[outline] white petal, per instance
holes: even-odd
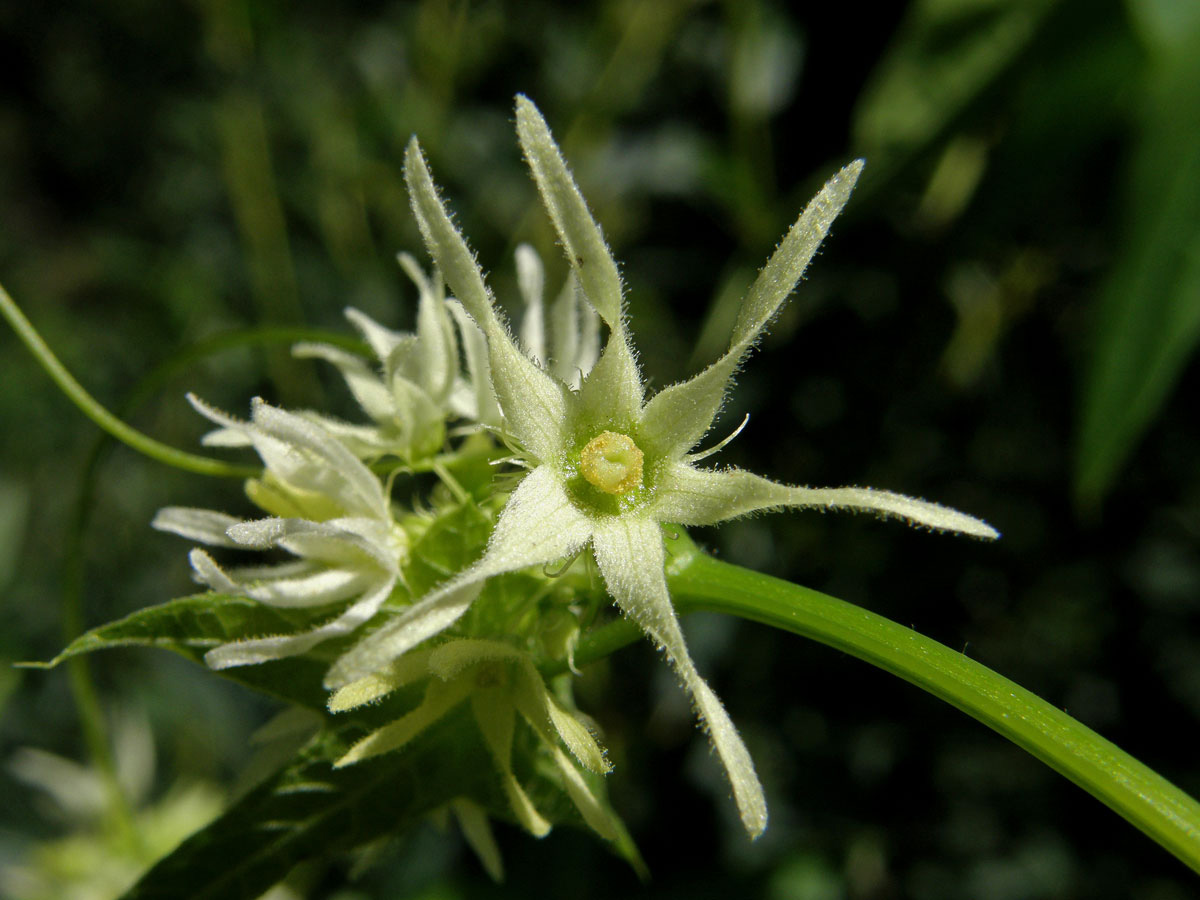
[[[414,380],[436,401],[444,400],[451,388],[458,371],[458,349],[444,304],[444,297],[439,283],[436,291],[432,285],[420,291],[417,322],[417,334],[418,338],[416,359],[418,367]]]
[[[720,408],[733,374],[744,357],[794,289],[833,222],[847,201],[862,169],[862,160],[856,160],[834,175],[805,209],[766,264],[741,304],[727,353],[692,379],[666,388],[648,402],[644,414],[643,436],[648,446],[644,449],[657,455],[676,456],[694,446],[708,429]]]
[[[428,659],[431,651],[427,649],[411,652],[394,661],[384,670],[353,682],[339,689],[332,694],[328,702],[329,712],[336,713],[356,708],[373,702],[405,685],[429,677]]]
[[[351,632],[373,617],[390,594],[395,584],[395,578],[389,578],[380,582],[376,588],[333,619],[314,629],[296,634],[264,637],[234,642],[217,647],[205,654],[205,661],[211,668],[218,669],[260,663],[303,653],[322,642]]]
[[[585,545],[591,534],[591,522],[571,503],[557,477],[547,466],[534,469],[518,486],[501,513],[484,556],[471,566],[439,587],[350,650],[334,664],[326,678],[327,687],[338,687],[376,671],[407,651],[453,624],[469,607],[488,578],[534,565],[545,564],[573,554]]]
[[[361,595],[373,581],[378,581],[378,575],[340,569],[326,569],[299,578],[285,577],[266,579],[250,584],[243,583],[242,592],[247,596],[264,604],[281,608],[309,608],[344,601],[354,596]]]
[[[543,296],[544,290],[544,270],[538,254],[529,244],[521,243],[515,251],[519,289],[525,304],[520,333],[521,342],[524,350],[537,364],[545,366],[548,360],[547,355]]]
[[[453,293],[489,337],[493,327],[501,327],[492,299],[476,259],[444,207],[425,161],[418,140],[414,137],[406,148],[404,173],[412,208],[428,250]]]
[[[161,531],[169,532],[213,546],[236,547],[236,543],[227,535],[227,529],[243,520],[223,513],[202,509],[178,507],[167,507],[160,510],[151,522],[151,527]]]
[[[293,346],[292,353],[296,358],[322,359],[338,368],[355,399],[371,419],[378,421],[387,420],[392,415],[394,403],[393,397],[376,372],[371,369],[362,358],[330,345],[310,343],[300,343]]]
[[[553,459],[560,453],[566,440],[563,430],[566,417],[566,388],[521,352],[503,329],[493,329],[488,335],[490,370],[494,389],[510,433],[527,451],[540,461]]]
[[[345,316],[361,334],[376,356],[381,362],[387,359],[398,343],[406,336],[401,333],[396,332],[383,326],[359,310],[348,306],[344,311]]]
[[[881,516],[900,518],[913,525],[989,539],[999,538],[999,533],[983,521],[948,507],[884,490],[854,487],[832,488],[812,488],[783,485],[739,469],[711,471],[695,469],[684,463],[676,463],[661,479],[653,513],[659,520],[688,525],[709,525],[759,510],[785,508],[812,508],[873,512]]]
[[[189,552],[189,562],[192,567],[194,578],[218,593],[239,595],[242,588],[224,572],[211,556],[204,551],[197,548]]]
[[[465,613],[482,589],[482,581],[476,581],[435,592],[407,609],[356,644],[336,661],[325,676],[325,687],[332,689],[339,688],[377,672],[420,644],[450,627]]]
[[[690,657],[669,596],[664,573],[664,553],[661,529],[656,520],[625,517],[612,519],[597,527],[593,538],[595,557],[610,593],[624,614],[633,619],[665,652],[693,699],[698,714],[726,770],[744,827],[753,838],[765,829],[767,817],[765,799],[750,756],[736,729],[720,701],[699,675]]]
[[[863,167],[863,160],[855,160],[835,174],[809,203],[766,264],[743,301],[733,329],[731,349],[747,347],[755,341],[796,286],[834,221],[848,200]]]
[[[544,119],[529,99],[520,94],[516,101],[517,131],[524,154],[573,271],[577,274],[586,296],[605,322],[614,330],[622,330],[622,286],[617,266],[567,167]]]
[[[474,394],[475,410],[473,418],[484,424],[499,425],[502,419],[498,402],[492,384],[488,359],[486,338],[462,305],[455,300],[447,300],[447,304],[459,327],[469,377]]]
[[[492,383],[508,426],[517,441],[540,460],[550,458],[560,450],[564,440],[561,429],[565,414],[563,387],[521,352],[498,317],[489,291],[473,255],[439,199],[415,137],[407,148],[405,174],[413,209],[429,250],[451,289],[487,337]]]
[[[647,401],[641,413],[641,426],[639,431],[643,444],[643,450],[655,457],[678,457],[693,447],[707,433],[722,405],[740,360],[740,355],[729,352],[689,380],[665,387]]]
[[[317,491],[339,501],[348,513],[383,519],[389,517],[389,508],[379,479],[339,442],[318,425],[302,417],[271,406],[257,399],[252,403],[253,423],[266,435],[292,448],[308,451],[311,456],[305,457],[295,452],[278,456],[271,461],[281,468],[281,477],[297,487]]]
[[[623,433],[634,428],[642,406],[643,390],[640,374],[633,351],[623,331],[610,331],[608,343],[600,359],[582,381],[578,393],[571,397],[572,429],[585,428],[597,432],[612,429]]]

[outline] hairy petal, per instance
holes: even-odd
[[[502,511],[483,557],[355,646],[334,664],[326,678],[326,686],[337,687],[372,673],[421,642],[447,628],[465,612],[488,578],[530,566],[548,563],[573,554],[586,544],[591,535],[591,522],[576,510],[552,471],[546,467],[538,467],[521,482]]]
[[[548,361],[546,342],[544,302],[544,269],[538,254],[531,245],[523,243],[516,248],[515,255],[519,289],[525,304],[520,331],[521,342],[526,353],[536,362],[544,367]]]
[[[224,547],[238,547],[237,543],[228,536],[227,532],[230,527],[241,523],[241,519],[219,512],[203,509],[180,507],[166,507],[158,511],[151,523],[151,527],[157,530],[168,532],[213,546]]]
[[[988,539],[1000,537],[996,530],[981,520],[948,507],[884,490],[857,487],[815,488],[787,486],[739,469],[699,470],[679,461],[662,477],[652,513],[662,521],[678,522],[683,525],[710,525],[756,511],[789,507],[873,512],[884,517],[900,518],[912,525]]]
[[[622,330],[622,286],[617,266],[567,167],[544,119],[531,101],[519,94],[516,100],[517,132],[526,159],[571,266],[579,280],[589,301],[608,325],[615,330]]]
[[[342,375],[356,400],[365,412],[374,420],[386,420],[393,412],[394,400],[377,373],[360,357],[330,345],[306,342],[293,345],[292,353],[296,358],[321,359],[334,365]]]
[[[395,578],[388,578],[333,619],[314,629],[296,634],[262,637],[224,644],[207,652],[204,659],[211,668],[220,669],[236,666],[255,664],[303,653],[326,640],[349,633],[373,617],[390,594],[395,582]]]
[[[321,493],[337,500],[348,513],[383,519],[390,517],[389,506],[379,479],[344,446],[320,426],[298,415],[276,408],[257,398],[252,402],[252,418],[255,429],[274,441],[269,445],[256,440],[256,446],[268,467],[293,486]]]
[[[477,857],[490,877],[496,882],[502,882],[504,875],[502,859],[487,816],[482,807],[465,797],[457,797],[448,804],[457,819],[464,838]]]
[[[492,382],[506,421],[514,436],[526,449],[540,459],[550,458],[560,450],[563,442],[561,427],[565,414],[564,387],[519,350],[498,316],[489,290],[473,254],[450,218],[437,193],[415,137],[407,148],[405,173],[413,209],[430,252],[453,292],[487,337]]]
[[[471,696],[473,713],[498,770],[512,810],[519,823],[535,836],[542,837],[550,831],[551,825],[537,810],[524,790],[516,780],[511,763],[514,726],[514,712],[510,704],[505,703],[489,702],[495,699],[484,693],[478,692]]]
[[[353,745],[350,750],[334,763],[334,768],[340,768],[402,747],[440,719],[456,706],[464,701],[470,693],[470,684],[462,680],[448,685],[440,682],[431,682],[423,701],[419,706],[399,719],[388,724],[366,736]]]
[[[376,701],[402,687],[429,675],[428,659],[431,651],[427,649],[412,652],[394,661],[387,667],[379,672],[353,682],[339,689],[329,697],[328,706],[329,712],[336,713],[360,707]]]
[[[609,520],[597,527],[593,539],[596,559],[609,591],[624,614],[634,620],[664,651],[692,697],[698,714],[726,770],[744,827],[753,838],[765,829],[767,817],[765,799],[750,756],[736,729],[720,701],[698,673],[690,657],[669,596],[664,573],[665,561],[661,528],[654,519],[625,516]]]
[[[734,373],[744,357],[794,289],[837,216],[846,203],[862,169],[863,161],[857,160],[836,173],[807,206],[768,261],[742,302],[726,354],[691,379],[666,388],[648,402],[645,409],[643,435],[656,454],[676,456],[691,448],[707,432],[722,404]]]

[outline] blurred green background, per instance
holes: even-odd
[[[1200,435],[1192,354],[1200,327],[1200,5],[1190,0],[918,0],[869,17],[858,5],[630,0],[573,4],[439,0],[353,4],[111,1],[0,6],[0,55],[10,66],[0,90],[0,278],[71,369],[101,401],[118,408],[155,367],[225,330],[268,324],[346,329],[340,311],[351,303],[392,326],[411,326],[415,297],[393,258],[421,246],[403,191],[400,156],[416,134],[501,298],[514,297],[513,247],[528,239],[544,252],[554,284],[564,272],[515,147],[511,97],[526,92],[544,111],[620,261],[645,371],[661,387],[716,356],[742,290],[822,179],[855,155],[867,158],[867,174],[794,301],[747,367],[725,415],[726,431],[749,412],[752,422],[723,458],[795,484],[871,484],[947,503],[988,519],[1005,537],[990,546],[859,518],[797,514],[749,520],[699,535],[717,554],[862,604],[964,651],[1075,715],[1195,795],[1200,786],[1193,731],[1200,709]],[[299,873],[303,897],[725,897],[812,900],[887,898],[1184,898],[1196,895],[1195,876],[1084,793],[954,709],[839,653],[755,626],[696,616],[685,623],[694,654],[743,731],[767,788],[773,821],[763,840],[748,844],[684,697],[648,645],[626,650],[583,681],[580,704],[602,724],[616,769],[608,784],[654,875],[646,888],[590,837],[561,828],[541,842],[501,828],[508,882],[494,887],[455,837],[426,832],[378,851],[377,866],[351,879],[348,865]],[[97,436],[6,329],[0,333],[0,660],[48,659],[64,644],[62,600],[83,468]],[[230,785],[249,759],[248,736],[275,707],[163,653],[121,650],[90,661],[109,721],[150,722],[157,765],[134,753],[150,804],[187,784]],[[104,455],[82,533],[84,618],[89,626],[190,591],[183,542],[148,530],[154,510],[171,502],[246,511],[238,485],[178,475],[121,449]],[[13,762],[25,746],[86,760],[65,673],[0,669],[0,872],[37,858],[32,846],[70,831]],[[246,348],[210,354],[162,382],[131,420],[158,438],[189,449],[205,428],[181,398],[188,389],[237,412],[253,397],[351,412],[345,393],[311,363]]]

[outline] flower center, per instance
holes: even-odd
[[[592,485],[609,494],[621,495],[642,485],[644,454],[629,436],[619,433],[604,431],[592,439],[583,449],[580,457],[581,471],[585,479]]]

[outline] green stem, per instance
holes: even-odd
[[[102,429],[131,448],[166,465],[203,475],[243,478],[254,477],[260,471],[256,468],[236,465],[208,457],[188,453],[166,445],[134,429],[113,415],[91,396],[67,370],[24,315],[5,289],[0,284],[0,311],[41,366],[67,396],[79,409]]]
[[[672,594],[680,613],[701,610],[735,615],[822,642],[879,667],[922,688],[988,725],[1096,797],[1196,871],[1200,871],[1200,803],[1153,771],[1059,709],[965,655],[865,609],[809,589],[708,557],[687,547],[685,538],[671,546],[675,554],[668,576]]]

